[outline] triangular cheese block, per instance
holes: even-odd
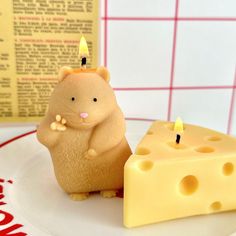
[[[173,219],[196,215],[207,214],[236,209],[236,139],[232,137],[205,128],[189,125],[184,125],[184,131],[181,135],[180,144],[176,144],[176,134],[173,128],[174,124],[169,122],[160,122],[156,121],[152,125],[137,147],[136,151],[125,164],[124,183],[124,225],[127,227],[133,227]]]

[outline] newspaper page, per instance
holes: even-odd
[[[86,38],[90,55],[87,61],[87,67],[96,67],[98,62],[98,0],[1,0],[0,3],[0,122],[38,122],[46,112],[49,98],[54,87],[57,82],[57,74],[60,67],[66,65],[76,68],[80,67],[79,52],[79,40],[82,35]]]

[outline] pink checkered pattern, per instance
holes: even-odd
[[[158,119],[173,120],[180,115],[186,123],[192,123],[215,129],[230,134],[236,135],[236,16],[235,12],[236,4],[234,0],[223,1],[219,0],[151,0],[144,1],[132,0],[102,0],[101,5],[101,63],[110,68],[112,79],[112,85],[117,94],[118,100],[126,116],[143,120],[153,120]]]

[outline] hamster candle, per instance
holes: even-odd
[[[125,121],[122,112],[117,103],[113,90],[109,84],[109,73],[107,69],[103,67],[95,69],[89,69],[83,68],[74,70],[68,67],[63,67],[60,71],[57,85],[54,90],[50,99],[48,112],[38,127],[37,134],[38,140],[49,149],[52,158],[56,179],[63,190],[74,200],[82,200],[87,198],[90,192],[96,191],[100,191],[103,197],[112,197],[116,195],[116,191],[123,187],[123,178],[124,164],[131,154],[130,148],[125,137]]]

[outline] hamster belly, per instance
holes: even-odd
[[[86,185],[86,178],[87,166],[86,164],[87,160],[83,157],[84,153],[88,150],[88,142],[91,135],[92,130],[78,130],[68,129],[62,133],[57,145],[51,150],[51,154],[56,178],[59,184],[65,192],[70,193],[74,193],[82,191]]]

